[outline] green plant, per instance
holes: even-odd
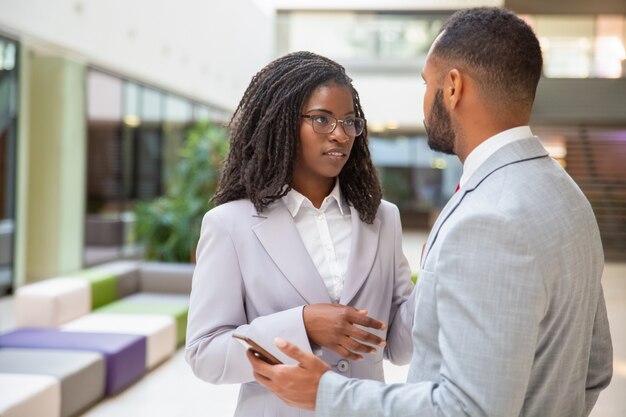
[[[166,195],[151,201],[139,202],[135,208],[136,225],[135,232],[138,240],[144,244],[144,257],[149,260],[168,262],[188,262],[193,259],[195,248],[199,237],[202,218],[205,212],[213,206],[209,201],[216,190],[222,165],[228,151],[228,134],[225,128],[202,121],[189,131],[187,138],[179,152],[180,159],[168,185]]]

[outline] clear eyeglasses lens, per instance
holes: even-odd
[[[318,133],[327,134],[331,133],[336,129],[337,124],[341,123],[344,131],[348,136],[354,137],[358,136],[363,132],[365,123],[363,119],[356,117],[349,117],[343,120],[338,120],[330,116],[309,116],[312,122],[314,130]]]

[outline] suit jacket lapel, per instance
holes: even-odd
[[[372,224],[365,223],[360,220],[358,211],[350,206],[351,214],[352,232],[351,247],[348,261],[348,265],[343,288],[340,298],[340,304],[348,305],[348,304],[358,292],[368,277],[371,269],[375,260],[379,244],[380,221],[377,217]]]
[[[331,302],[328,292],[302,241],[291,215],[282,201],[277,201],[272,204],[261,214],[253,213],[254,217],[265,218],[260,223],[256,224],[252,228],[258,239],[274,262],[284,275],[303,298],[310,304]]]
[[[439,229],[448,218],[456,209],[462,200],[468,190],[460,190],[453,195],[443,209],[432,228],[427,240],[425,249],[420,264],[420,269],[424,265],[430,251],[438,235]]]
[[[488,158],[478,169],[467,182],[464,187],[452,196],[438,217],[427,240],[426,246],[420,267],[423,267],[430,251],[438,236],[439,230],[445,222],[463,201],[465,195],[473,191],[489,176],[496,171],[512,164],[539,158],[548,157],[548,153],[536,137],[532,137],[516,141],[501,148]]]

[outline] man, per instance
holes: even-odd
[[[414,350],[407,384],[386,385],[379,382],[349,379],[329,371],[325,363],[284,341],[276,340],[280,349],[300,362],[300,366],[270,366],[249,355],[257,379],[289,404],[316,410],[318,416],[511,416],[564,417],[587,416],[612,375],[612,349],[602,288],[603,253],[598,228],[590,205],[572,179],[549,156],[528,126],[533,102],[542,67],[541,48],[531,28],[513,14],[499,8],[477,8],[458,12],[447,22],[429,52],[422,75],[426,84],[424,106],[429,144],[433,149],[457,155],[464,165],[460,188],[442,211],[427,241],[419,275],[413,332]]]

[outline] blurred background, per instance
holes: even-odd
[[[456,9],[474,4],[502,5],[516,11],[535,28],[544,52],[545,65],[531,124],[550,152],[568,171],[591,200],[601,228],[607,260],[626,260],[626,24],[624,0],[538,1],[289,1],[285,0],[220,2],[179,1],[0,0],[0,294],[19,285],[116,258],[141,256],[134,231],[136,203],[165,195],[179,159],[178,151],[197,120],[226,124],[252,76],[273,58],[296,50],[310,50],[333,58],[345,66],[361,96],[370,129],[372,155],[382,178],[385,198],[400,206],[405,228],[427,230],[455,188],[462,169],[456,158],[429,151],[424,134],[422,100],[424,88],[419,75],[425,56],[443,21]]]
[[[163,0],[0,0],[0,296],[9,295],[23,285],[118,259],[193,260],[194,234],[180,245],[168,240],[174,228],[184,231],[198,228],[198,213],[206,212],[223,153],[224,129],[252,76],[272,59],[292,51],[311,50],[344,64],[359,92],[368,122],[372,155],[382,180],[385,198],[399,206],[408,239],[423,239],[443,205],[454,192],[463,168],[456,158],[429,151],[423,126],[421,68],[430,45],[445,19],[457,9],[479,5],[504,6],[516,12],[534,28],[541,42],[545,63],[530,125],[552,155],[567,170],[590,200],[599,223],[607,261],[618,267],[626,262],[626,8],[625,0],[343,0],[239,0],[235,1]],[[625,268],[615,273],[617,287],[606,298],[614,297],[621,318],[626,318]],[[195,136],[210,137],[214,147],[200,154]],[[194,200],[196,205],[186,219],[177,219],[182,204]],[[201,175],[205,182],[189,191],[180,186]],[[209,160],[209,165],[196,164],[190,159],[193,153]],[[413,260],[419,249],[416,243],[407,254]],[[626,363],[616,363],[625,378]],[[626,410],[623,401],[616,410]]]

